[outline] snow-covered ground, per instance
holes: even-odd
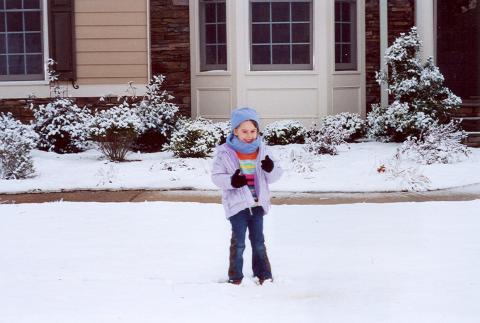
[[[451,164],[419,165],[408,161],[396,166],[391,162],[399,144],[389,143],[365,142],[342,146],[336,156],[324,155],[309,161],[305,154],[300,154],[301,148],[298,144],[281,147],[272,147],[273,153],[279,157],[286,172],[282,179],[270,187],[275,191],[314,192],[374,192],[407,190],[413,186],[412,182],[424,175],[430,182],[423,188],[429,190],[448,188],[480,183],[480,149],[473,148],[470,157],[462,162]],[[106,161],[96,149],[77,154],[61,155],[35,150],[33,154],[37,172],[34,178],[23,180],[0,180],[0,193],[11,193],[41,191],[53,191],[83,189],[194,189],[207,190],[216,189],[210,179],[211,159],[186,159],[174,158],[168,153],[139,154],[134,152],[128,156],[129,162],[115,163]],[[387,166],[387,173],[378,173],[377,168],[383,164]],[[392,178],[388,170],[394,170],[403,175]]]
[[[480,277],[478,273],[480,266],[480,200],[468,202],[441,202],[386,204],[361,204],[326,206],[275,206],[265,218],[265,234],[275,280],[273,284],[258,286],[251,280],[250,251],[247,247],[244,269],[247,277],[241,287],[218,282],[226,278],[230,226],[224,218],[221,205],[209,204],[149,202],[141,203],[72,203],[62,202],[39,204],[0,205],[0,323],[30,323],[189,322],[337,322],[366,322],[477,323],[480,316]]]

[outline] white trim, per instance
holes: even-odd
[[[386,58],[385,57],[385,52],[388,46],[388,0],[380,0],[379,8],[380,22],[380,69],[385,69]],[[388,88],[386,84],[382,82],[381,87],[380,93],[381,97],[381,106],[388,106]]]
[[[435,12],[434,7],[434,0],[415,0],[415,23],[418,28],[418,33],[419,37],[422,41],[422,47],[419,55],[422,60],[426,60],[427,58],[431,56],[434,58],[434,62],[436,61],[435,52],[435,43],[434,38],[435,34],[434,27],[435,26],[434,17]]]

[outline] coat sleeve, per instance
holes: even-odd
[[[230,174],[227,170],[220,156],[217,154],[214,159],[213,164],[211,176],[211,178],[214,184],[218,187],[224,190],[228,190],[235,189],[231,184],[231,176],[234,174]]]
[[[273,170],[269,173],[264,171],[266,179],[268,184],[275,182],[278,180],[279,180],[283,173],[283,170],[280,165],[279,161],[270,155],[269,156],[272,160],[274,162],[274,166]]]

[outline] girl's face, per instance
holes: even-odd
[[[258,130],[253,121],[248,120],[241,123],[238,127],[234,129],[234,135],[236,136],[242,141],[246,143],[251,143],[256,140],[256,139],[258,135]]]

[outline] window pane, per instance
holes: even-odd
[[[350,3],[346,2],[345,1],[342,5],[342,14],[341,12],[342,17],[342,21],[351,21],[350,12]]]
[[[212,46],[206,46],[206,54],[205,52],[206,58],[206,64],[208,65],[212,65],[217,63],[216,52],[216,46],[214,45]]]
[[[7,37],[8,53],[24,53],[24,43],[23,34],[8,34]]]
[[[0,9],[4,9],[4,0],[0,0]]]
[[[22,7],[22,0],[6,0],[6,9],[21,9]]]
[[[268,3],[253,3],[251,4],[252,12],[252,22],[269,22],[270,20],[270,4]]]
[[[351,57],[351,46],[349,45],[342,45],[342,62],[345,63],[351,63],[352,58]]]
[[[288,24],[273,24],[272,27],[272,42],[275,43],[289,43],[290,41],[290,25]]]
[[[9,12],[6,14],[7,18],[7,31],[13,32],[14,31],[22,31],[23,29],[22,13],[20,12]]]
[[[2,54],[6,53],[6,38],[5,34],[0,34],[0,54]]]
[[[310,45],[293,45],[292,48],[292,63],[295,64],[310,64]]]
[[[216,7],[215,3],[206,3],[205,6],[205,22],[209,23],[210,22],[216,22]]]
[[[225,22],[226,20],[226,7],[225,3],[218,3],[217,6],[217,22]]]
[[[341,15],[340,17],[341,11],[341,2],[337,1],[335,3],[335,21],[340,21],[341,19]]]
[[[270,25],[268,24],[255,24],[253,25],[252,26],[252,42],[253,44],[260,43],[269,43],[270,41]]]
[[[215,44],[216,42],[216,25],[214,24],[212,25],[207,25],[205,26],[206,32],[206,36],[205,38],[206,44]]]
[[[287,2],[273,2],[272,5],[272,20],[273,22],[284,21],[289,21],[290,17],[290,4]]]
[[[292,42],[295,43],[309,43],[310,41],[310,24],[306,23],[294,23],[296,24],[292,24]]]
[[[270,64],[270,46],[260,45],[255,45],[253,46],[252,47],[252,63],[255,64]]]
[[[226,43],[226,25],[224,24],[220,24],[218,25],[217,26],[217,39],[218,43]]]
[[[223,65],[227,64],[227,49],[225,45],[219,45],[218,48],[218,64]]]
[[[342,46],[338,44],[336,44],[335,47],[335,63],[342,63],[341,50]]]
[[[25,74],[24,61],[24,55],[10,55],[8,56],[9,74]]]
[[[306,2],[292,2],[292,21],[310,21],[310,3]]]
[[[5,13],[1,12],[0,13],[0,32],[4,32],[5,30]]]
[[[42,43],[41,34],[39,33],[32,33],[30,34],[26,34],[25,37],[26,47],[25,52],[28,53],[37,53],[42,52]]]
[[[26,57],[27,61],[26,62],[27,74],[40,74],[43,72],[42,59],[42,55],[27,55]]]
[[[351,40],[351,35],[350,31],[351,29],[351,25],[346,23],[342,24],[342,42],[350,42]]]
[[[337,43],[342,41],[341,38],[341,25],[343,24],[339,23],[335,23],[335,42]]]
[[[7,73],[7,65],[6,56],[2,55],[0,55],[0,75],[6,75]]]
[[[24,13],[25,25],[25,30],[28,31],[40,31],[41,29],[41,16],[40,12],[26,12]]]
[[[273,64],[290,64],[290,46],[288,45],[275,45],[273,46],[272,47],[272,54]]]
[[[24,8],[27,9],[40,9],[40,1],[38,0],[24,0]]]

